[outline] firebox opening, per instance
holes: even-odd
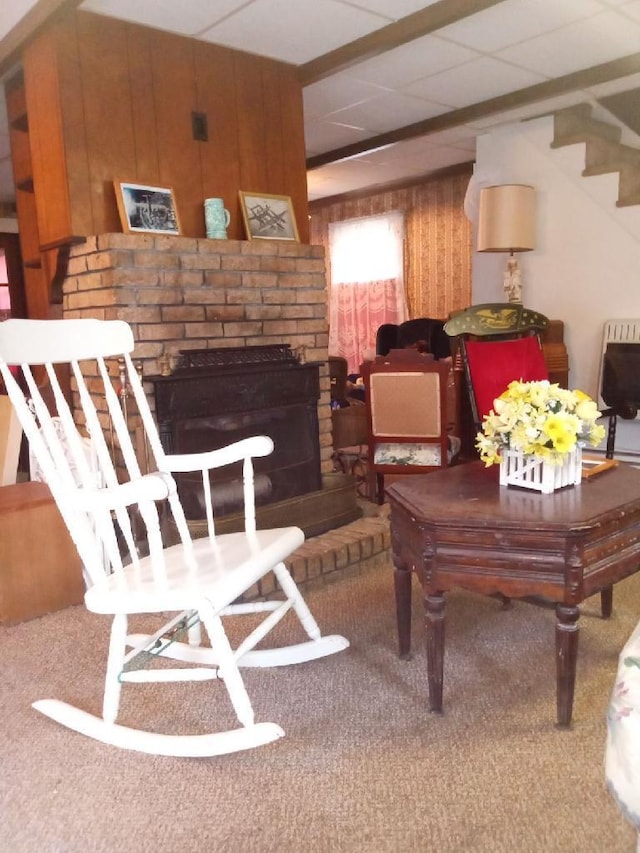
[[[267,457],[254,460],[256,502],[258,506],[291,498],[321,488],[321,480],[314,440],[313,429],[306,406],[286,406],[266,410],[188,419],[176,424],[176,443],[182,453],[194,452],[204,448],[213,449],[257,434],[268,435],[274,441],[274,453]],[[243,501],[241,464],[215,471],[211,477],[213,506],[215,511],[226,514],[241,509]],[[204,498],[200,474],[179,476],[179,488],[187,517],[192,520],[205,518]]]
[[[216,449],[254,435],[267,435],[274,441],[274,452],[269,456],[254,460],[257,506],[276,503],[322,489],[317,404],[319,397],[319,364],[301,364],[292,354],[288,345],[279,344],[272,346],[185,351],[183,364],[170,375],[153,377],[156,411],[163,445],[170,452],[189,453]],[[238,465],[215,471],[211,476],[214,511],[227,515],[242,507],[242,470]],[[201,475],[182,474],[177,477],[179,490],[188,520],[199,520],[205,517]]]

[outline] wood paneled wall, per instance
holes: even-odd
[[[35,191],[41,244],[58,243],[68,238],[120,231],[120,226],[112,180],[119,179],[173,187],[184,236],[200,237],[205,235],[203,199],[222,196],[231,216],[229,238],[244,239],[238,189],[292,196],[301,242],[308,242],[308,214],[301,86],[293,66],[85,12],[72,13],[35,38],[24,51],[23,64],[32,147]],[[209,141],[194,141],[192,133],[192,111],[207,114]]]
[[[380,193],[328,202],[319,201],[310,203],[311,224],[310,237],[312,244],[325,245],[328,282],[330,278],[328,239],[329,223],[354,218],[400,210],[405,215],[405,282],[409,306],[410,317],[446,318],[451,311],[469,306],[471,299],[472,228],[463,211],[463,201],[472,171],[469,167],[462,170],[428,179],[421,183]]]

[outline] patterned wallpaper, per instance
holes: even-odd
[[[445,319],[450,311],[467,307],[471,301],[472,228],[463,211],[463,201],[472,170],[470,166],[463,170],[426,180],[422,183],[380,193],[332,202],[310,202],[310,240],[312,244],[324,245],[327,259],[327,278],[329,282],[328,227],[330,222],[382,213],[392,210],[402,210],[405,215],[405,279],[410,317],[429,317]]]

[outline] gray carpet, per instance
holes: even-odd
[[[324,631],[345,633],[353,645],[332,658],[270,671],[244,671],[258,719],[278,722],[286,731],[285,739],[255,750],[212,759],[176,759],[145,756],[104,746],[55,724],[30,708],[32,700],[52,696],[99,713],[109,620],[75,608],[0,631],[1,712],[5,727],[2,747],[0,849],[14,853],[86,853],[91,850],[142,853],[164,850],[307,853],[413,851],[510,851],[633,853],[636,834],[620,815],[603,786],[605,715],[619,652],[640,614],[640,576],[621,583],[614,592],[614,617],[601,621],[597,596],[583,606],[573,729],[555,729],[554,614],[520,602],[506,612],[493,600],[458,592],[448,595],[444,717],[430,716],[426,710],[426,682],[421,605],[415,588],[414,659],[404,663],[397,658],[391,568],[384,567],[310,589],[306,596]],[[205,684],[125,686],[119,723],[172,730],[166,720],[178,715],[192,732],[233,721],[222,685]],[[297,640],[298,628],[281,628],[281,632]]]

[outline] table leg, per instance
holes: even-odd
[[[411,592],[412,576],[411,569],[402,564],[395,565],[394,578],[397,625],[400,659],[407,660],[411,659]]]
[[[556,608],[556,662],[557,684],[557,725],[563,727],[569,727],[571,723],[574,693],[578,647],[580,609],[576,606],[558,604]]]
[[[603,619],[610,618],[612,614],[613,594],[613,586],[611,585],[601,591],[601,614]]]
[[[444,655],[445,625],[445,601],[444,594],[439,590],[425,596],[424,601],[426,620],[426,636],[429,697],[429,710],[433,713],[442,714],[443,698],[443,677]]]

